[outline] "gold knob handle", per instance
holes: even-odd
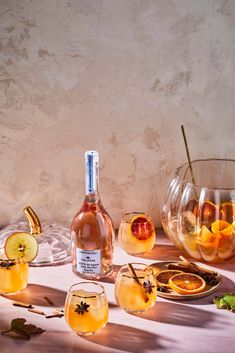
[[[35,212],[33,210],[30,206],[26,206],[23,211],[27,218],[29,222],[30,226],[30,233],[35,236],[39,236],[42,232],[41,224],[39,219]]]

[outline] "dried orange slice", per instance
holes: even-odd
[[[28,262],[30,262],[34,260],[37,255],[38,251],[38,245],[37,241],[35,237],[29,233],[25,232],[17,232],[12,234],[6,239],[5,246],[4,245],[5,251],[5,253],[8,259],[16,259],[23,258]]]
[[[156,278],[158,285],[167,287],[171,287],[169,285],[169,279],[176,274],[183,273],[182,271],[178,270],[161,270],[156,276]]]
[[[185,273],[180,273],[182,274],[177,274],[173,276],[169,279],[169,284],[171,288],[175,291],[180,294],[195,294],[201,292],[205,289],[206,285],[206,283],[203,278],[197,275],[193,274]]]
[[[145,240],[149,239],[154,231],[154,228],[152,223],[148,217],[147,218],[146,214],[140,214],[133,217],[130,222],[131,224],[131,232],[134,237],[139,240]]]

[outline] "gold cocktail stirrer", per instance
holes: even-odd
[[[189,151],[188,146],[187,140],[185,132],[184,127],[185,126],[181,125],[181,128],[184,141],[187,157],[189,165],[191,176],[192,182],[196,187],[196,184],[193,171],[190,155]],[[196,190],[194,188],[196,198],[198,199]]]
[[[146,303],[147,303],[149,299],[146,293],[145,294],[145,290],[142,286],[141,282],[139,280],[138,276],[137,276],[135,271],[132,265],[133,264],[128,263],[128,265],[127,265],[130,272],[133,278],[139,286],[143,288],[143,293],[142,291],[143,297],[144,299]]]

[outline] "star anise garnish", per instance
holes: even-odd
[[[0,267],[2,268],[9,269],[16,264],[14,263],[16,262],[7,260],[3,260],[1,261],[0,262]]]
[[[77,304],[77,309],[76,307],[75,312],[79,313],[77,314],[81,314],[83,315],[84,313],[89,311],[88,309],[90,305],[85,303],[86,302],[81,301],[80,304]]]
[[[143,283],[143,287],[144,287],[146,293],[151,294],[152,292],[152,288],[156,287],[153,285],[152,284],[148,279],[147,281]]]

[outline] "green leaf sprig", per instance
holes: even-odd
[[[227,293],[222,296],[223,297],[218,297],[213,300],[213,301],[216,305],[218,309],[225,309],[230,311],[235,312],[235,294],[231,293]]]

